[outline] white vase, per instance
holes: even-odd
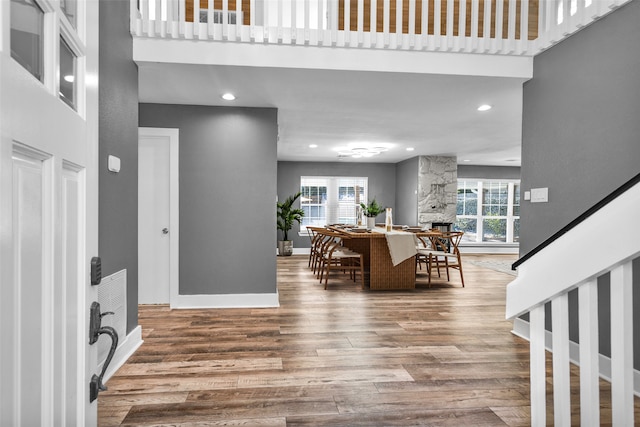
[[[376,218],[374,217],[367,217],[366,222],[367,220],[367,227],[368,229],[372,229],[375,228],[375,222]]]

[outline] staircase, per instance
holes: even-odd
[[[599,377],[608,377],[598,362],[604,357],[599,354],[599,309],[598,278],[610,274],[611,347],[610,372],[612,421],[614,426],[634,426],[633,308],[632,286],[633,260],[640,256],[640,228],[632,224],[627,228],[615,230],[615,237],[611,233],[611,218],[622,218],[629,213],[640,213],[640,173],[591,209],[514,264],[518,271],[518,277],[507,288],[507,318],[512,319],[529,312],[531,404],[531,419],[533,427],[546,425],[546,395],[545,336],[550,333],[545,330],[545,305],[550,303],[551,309],[553,392],[554,424],[558,426],[571,425],[569,366],[571,361],[580,365],[580,417],[582,425],[598,425],[600,421]],[[572,312],[569,302],[569,293],[575,289],[578,294],[578,312],[579,344],[569,341],[569,325]],[[570,350],[573,346],[579,348],[577,357],[571,357]]]

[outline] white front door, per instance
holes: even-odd
[[[138,171],[138,303],[143,304],[170,304],[178,295],[178,172],[178,129],[152,128],[139,128]]]
[[[98,295],[89,280],[90,258],[97,254],[97,187],[98,107],[97,69],[98,2],[80,1],[74,13],[75,24],[71,24],[57,1],[0,1],[0,374],[0,426],[90,426],[96,424],[97,402],[89,403],[89,380],[96,371],[97,348],[88,344],[89,305]]]

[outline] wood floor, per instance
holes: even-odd
[[[109,390],[99,395],[99,426],[161,426],[463,426],[530,426],[528,342],[511,334],[512,323],[504,320],[505,287],[514,277],[473,262],[516,260],[511,256],[464,256],[466,288],[461,287],[457,272],[452,272],[451,282],[436,278],[428,289],[425,276],[419,272],[419,288],[409,291],[369,291],[335,273],[326,292],[307,268],[306,256],[278,258],[279,309],[170,310],[165,306],[140,306],[139,318],[145,343],[107,383]],[[606,408],[607,387],[603,385],[603,425],[611,422]],[[579,401],[576,394],[574,412],[576,423]],[[575,369],[571,386],[577,387]]]

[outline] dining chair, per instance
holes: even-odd
[[[325,282],[324,289],[328,289],[328,281],[331,270],[339,270],[344,272],[348,271],[351,279],[356,283],[356,274],[359,270],[363,290],[364,288],[364,270],[363,255],[344,247],[342,239],[339,239],[329,244],[326,251],[323,255],[323,259],[320,276],[320,284],[324,278]]]
[[[308,263],[308,267],[311,268],[312,264],[317,254],[319,243],[322,239],[323,235],[320,232],[324,229],[319,227],[307,226],[308,231],[311,244]]]
[[[460,231],[455,231],[451,232],[444,232],[437,238],[431,239],[432,247],[429,249],[419,249],[418,252],[422,255],[427,256],[428,262],[428,284],[431,285],[431,276],[435,262],[439,274],[439,263],[443,260],[447,275],[447,281],[450,281],[449,269],[457,269],[460,274],[461,282],[463,287],[465,286],[463,273],[462,262],[459,247],[460,242],[464,233]]]

